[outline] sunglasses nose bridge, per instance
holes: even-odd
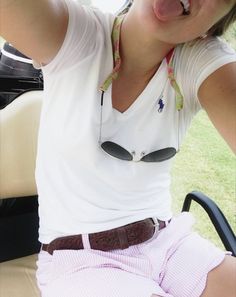
[[[130,152],[132,156],[132,161],[137,162],[139,161],[138,154],[136,153],[137,152],[133,150]]]
[[[133,158],[134,163],[135,162],[140,162],[140,161],[145,154],[146,153],[142,151],[142,152],[131,151],[131,154]]]

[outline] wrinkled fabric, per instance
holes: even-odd
[[[187,213],[184,213],[174,218],[166,228],[156,233],[151,240],[124,250],[117,250],[106,252],[89,249],[73,251],[73,250],[55,251],[52,256],[42,250],[39,255],[37,276],[38,284],[43,297],[139,297],[149,297],[153,294],[165,297],[199,297],[205,288],[208,272],[221,263],[225,257],[225,253],[197,234],[191,231],[194,220],[191,214]]]

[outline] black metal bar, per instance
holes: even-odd
[[[182,211],[188,211],[190,210],[191,202],[194,201],[201,205],[207,213],[217,232],[220,238],[226,249],[227,250],[232,252],[233,256],[235,256],[236,258],[236,238],[234,233],[226,218],[215,202],[207,196],[201,192],[195,191],[194,191],[186,195],[186,197],[183,206]]]

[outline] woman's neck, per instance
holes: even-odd
[[[153,36],[151,36],[144,31],[141,24],[139,22],[135,22],[135,17],[132,13],[128,13],[124,19],[122,25],[121,30],[120,49],[120,53],[122,61],[121,66],[121,71],[123,72],[132,74],[136,76],[152,76],[156,72],[160,65],[163,60],[169,52],[173,47],[173,45],[161,42],[162,41],[155,40]]]

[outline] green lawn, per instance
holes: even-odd
[[[201,111],[195,118],[179,153],[176,158],[172,172],[173,181],[172,186],[172,192],[174,199],[173,211],[178,212],[181,210],[184,198],[187,193],[193,190],[199,190],[212,197],[225,214],[234,230],[236,230],[236,163],[235,156],[224,141],[219,135],[209,120],[205,112]],[[200,207],[193,203],[192,209],[198,220],[196,227],[202,234],[211,239],[218,245],[220,245],[218,238],[210,224],[208,219],[204,212]]]
[[[234,25],[231,26],[224,36],[224,37],[227,41],[228,42],[236,49],[236,23],[235,21]]]

